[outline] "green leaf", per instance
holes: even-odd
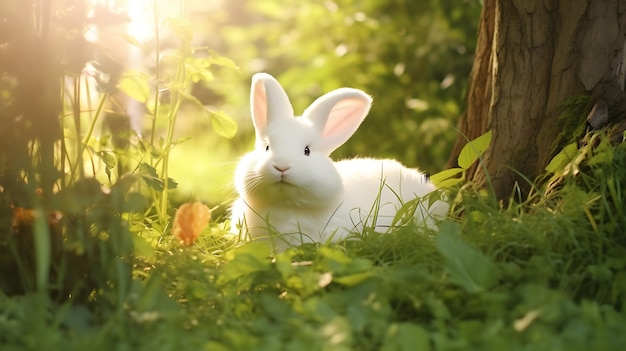
[[[445,181],[451,179],[462,181],[462,178],[460,178],[456,177],[464,171],[464,169],[462,168],[449,168],[451,169],[444,170],[435,174],[431,175],[430,178],[431,182],[438,187],[442,187],[440,184]]]
[[[99,158],[105,163],[105,165],[109,170],[115,167],[116,163],[116,161],[115,157],[112,152],[106,151],[100,151],[96,153]]]
[[[614,161],[614,151],[613,146],[608,138],[601,138],[599,144],[593,146],[593,150],[590,154],[588,159],[587,164],[591,166],[603,164],[611,165]]]
[[[271,269],[272,264],[270,258],[270,246],[263,242],[253,242],[240,247],[235,250],[228,252],[227,258],[228,262],[224,266],[222,273],[218,278],[218,283],[224,283],[240,279],[258,272]]]
[[[212,111],[208,109],[194,96],[190,94],[185,93],[181,93],[181,94],[185,100],[192,103],[196,107],[200,108],[210,119],[213,128],[217,134],[228,139],[232,138],[236,134],[237,130],[237,125],[236,121],[222,111]]]
[[[178,182],[174,179],[170,177],[167,178],[168,184],[167,182],[167,187],[169,190],[176,189],[178,186]]]
[[[563,172],[565,168],[576,156],[578,152],[578,147],[577,143],[571,143],[563,148],[550,162],[545,168],[545,170],[551,173],[559,173]]]
[[[136,192],[133,192],[126,195],[125,200],[120,208],[120,212],[137,212],[145,209],[148,204],[148,200],[141,194]]]
[[[142,194],[135,192],[131,192],[131,188],[136,184],[138,178],[130,176],[125,176],[118,180],[111,188],[109,193],[110,201],[115,211],[120,213],[137,212],[145,209],[148,204],[147,199]]]
[[[185,62],[187,77],[195,83],[202,81],[209,82],[214,80],[215,76],[210,70],[211,66],[220,66],[235,70],[239,69],[231,59],[220,56],[212,56],[203,58],[189,57]]]
[[[330,247],[322,246],[317,251],[320,257],[319,263],[324,271],[330,271],[334,276],[336,281],[339,276],[351,275],[356,273],[371,272],[372,266],[372,262],[364,258],[352,257],[349,256],[344,252],[338,249]]]
[[[111,171],[116,165],[116,159],[113,153],[108,151],[100,151],[95,154],[104,162],[105,166],[105,172],[107,175],[109,182],[111,182]]]
[[[49,282],[49,275],[51,263],[51,241],[50,230],[47,221],[47,217],[45,213],[42,209],[33,209],[34,223],[34,244],[35,248],[36,278],[36,287],[39,292],[43,292],[47,289]]]
[[[131,71],[123,74],[117,86],[118,89],[133,99],[145,104],[150,97],[150,87],[148,83],[149,80],[148,76],[137,71]]]
[[[216,55],[212,56],[208,59],[212,65],[216,65],[220,66],[234,70],[238,70],[239,68],[235,62],[231,59],[227,57]]]
[[[450,178],[439,182],[432,182],[439,188],[449,188],[457,185],[458,184],[463,182],[465,180],[462,178]]]
[[[460,226],[456,223],[449,221],[445,221],[441,224],[440,231],[437,237],[437,248],[439,252],[445,259],[446,268],[450,275],[450,279],[469,293],[475,293],[483,291],[493,285],[496,280],[496,271],[495,264],[486,256],[481,252],[467,244],[462,238]]]
[[[178,36],[181,41],[186,42],[191,41],[193,34],[193,28],[191,20],[188,18],[174,18],[170,17],[165,19],[164,23],[169,26],[174,33]]]
[[[176,315],[179,310],[179,306],[168,294],[165,290],[161,277],[157,274],[150,274],[146,281],[140,282],[133,282],[133,288],[136,298],[136,304],[135,309],[131,311],[131,315],[136,321],[141,323],[152,322],[156,319],[170,315]]]
[[[62,322],[63,326],[67,328],[73,332],[86,332],[93,322],[95,318],[91,311],[86,307],[82,305],[70,305],[65,313]]]
[[[376,276],[372,271],[367,271],[353,274],[346,275],[337,277],[336,275],[333,279],[333,281],[339,284],[346,286],[355,286],[360,284]]]
[[[422,198],[417,198],[413,199],[402,204],[401,208],[397,211],[391,223],[394,224],[390,228],[390,230],[398,226],[406,224],[414,219],[415,213],[418,208],[418,206],[422,206]]]
[[[219,135],[228,139],[232,138],[236,134],[237,130],[237,124],[235,120],[221,111],[212,111],[206,110],[211,118],[211,123],[213,128]]]
[[[146,163],[142,163],[139,167],[138,171],[145,183],[154,190],[161,191],[165,188],[165,183],[163,179],[159,177],[157,172],[155,168]],[[168,176],[168,189],[177,189],[178,183],[173,179]]]
[[[156,256],[155,253],[156,253],[151,244],[148,240],[141,236],[135,233],[131,233],[131,237],[133,245],[133,249],[135,256],[144,258],[148,260],[152,260]]]
[[[471,141],[463,147],[460,153],[458,158],[458,162],[459,166],[463,169],[467,169],[482,155],[489,145],[491,141],[492,133],[491,129],[489,131],[482,135]]]
[[[209,69],[211,63],[210,59],[206,58],[188,58],[186,62],[186,66],[187,76],[195,83],[202,81],[208,82],[214,80],[214,75]]]
[[[55,205],[56,209],[68,214],[82,214],[89,207],[103,199],[104,195],[100,184],[95,178],[87,178],[78,181],[66,188],[58,192],[54,197]]]
[[[424,351],[431,350],[429,333],[424,329],[416,324],[404,323],[395,323],[390,325],[385,336],[384,342],[380,350],[383,351],[411,351],[415,350]]]
[[[153,189],[159,191],[163,191],[163,182],[158,176],[156,169],[150,165],[146,163],[141,163],[138,170],[142,178],[147,185]]]

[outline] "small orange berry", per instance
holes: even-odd
[[[183,244],[190,247],[205,227],[207,226],[211,216],[211,211],[207,206],[200,202],[195,202],[193,203],[186,203],[180,206],[176,212],[172,228],[172,235],[178,239]]]

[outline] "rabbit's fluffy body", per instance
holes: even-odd
[[[253,76],[251,98],[252,118],[256,133],[255,150],[244,156],[239,163],[235,173],[235,187],[240,197],[233,204],[231,222],[233,232],[241,231],[252,239],[267,238],[271,233],[280,235],[283,240],[292,244],[342,239],[351,232],[362,230],[364,226],[373,227],[379,231],[386,231],[397,211],[405,202],[428,195],[436,189],[424,174],[405,167],[395,160],[360,158],[334,162],[329,158],[331,152],[346,141],[356,130],[369,111],[372,99],[360,90],[346,88],[338,89],[319,98],[299,117],[294,117],[288,97],[277,81],[269,75],[261,73]],[[415,212],[415,220],[432,227],[433,217],[444,217],[449,206],[439,199],[429,209],[427,201],[420,203]],[[283,248],[281,241],[273,241]]]

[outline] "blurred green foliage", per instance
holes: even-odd
[[[12,296],[28,295],[39,301],[35,306],[44,308],[53,301],[60,304],[70,301],[77,304],[89,304],[93,314],[109,314],[121,310],[130,293],[132,282],[132,265],[129,259],[133,252],[132,236],[125,219],[127,213],[143,210],[147,205],[144,197],[136,192],[136,179],[127,175],[117,177],[115,183],[106,188],[94,178],[86,175],[83,159],[90,138],[81,126],[83,115],[91,115],[96,121],[102,109],[88,110],[80,104],[80,96],[66,97],[67,90],[81,91],[78,78],[87,62],[94,59],[96,49],[81,36],[93,19],[88,18],[87,2],[41,2],[16,0],[3,2],[0,8],[0,122],[3,126],[0,130],[0,293]],[[29,318],[45,318],[40,311]]]
[[[165,21],[161,31],[173,30],[173,39],[163,35],[164,48],[147,45],[143,50],[157,60],[152,72],[132,72],[98,87],[104,93],[96,107],[80,99],[82,67],[95,62],[104,77],[114,66],[80,36],[90,24],[119,16],[105,12],[89,18],[87,1],[11,0],[0,3],[0,205],[0,344],[3,350],[409,350],[619,350],[626,341],[626,238],[626,144],[613,145],[602,133],[592,133],[585,145],[569,144],[549,163],[546,186],[537,183],[529,197],[499,203],[488,190],[478,190],[456,178],[450,179],[451,216],[434,232],[407,225],[383,235],[365,231],[344,242],[301,245],[273,255],[263,242],[243,244],[227,233],[228,222],[213,220],[190,247],[182,246],[170,233],[171,200],[166,195],[177,183],[197,186],[193,178],[182,178],[193,166],[214,164],[249,149],[251,134],[247,101],[250,73],[264,70],[281,78],[299,110],[325,91],[344,85],[359,87],[374,95],[377,106],[359,134],[339,154],[387,155],[430,169],[445,160],[446,136],[461,104],[479,4],[475,2],[358,2],[235,1],[211,2],[196,17],[212,19],[194,29],[184,17]],[[111,99],[117,87],[146,103],[145,136],[101,126],[105,103]],[[471,142],[450,176],[462,174],[488,144],[488,133]],[[247,130],[226,141],[216,135],[231,136],[234,126],[216,106],[236,116]],[[234,62],[196,46],[196,40],[233,58]],[[204,146],[191,155],[175,153],[185,145]],[[197,175],[203,182],[219,170],[207,168]]]
[[[224,3],[224,8],[208,13],[209,19],[197,29],[208,32],[208,41],[221,53],[233,59],[242,69],[243,77],[222,76],[218,88],[224,96],[242,94],[240,100],[235,100],[242,108],[232,112],[240,121],[242,138],[252,137],[247,109],[248,78],[254,73],[264,70],[276,76],[292,99],[296,113],[301,113],[315,98],[333,89],[346,86],[362,89],[374,97],[374,104],[369,116],[356,134],[346,145],[335,152],[334,157],[367,156],[396,158],[411,166],[421,168],[432,173],[441,170],[448,158],[452,144],[457,134],[454,127],[463,107],[465,90],[472,63],[481,3],[476,0],[456,1],[368,0],[302,1],[298,0],[278,1],[233,0]]]

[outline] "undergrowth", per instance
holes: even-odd
[[[54,302],[40,294],[2,295],[0,307],[1,340],[6,349],[79,349],[87,346],[98,349],[150,349],[203,348],[209,350],[455,350],[531,349],[536,350],[619,350],[626,341],[623,302],[626,296],[626,241],[621,230],[626,224],[623,205],[626,174],[626,144],[611,146],[602,135],[595,136],[595,145],[580,149],[575,157],[577,172],[562,171],[559,185],[547,192],[538,188],[525,202],[494,203],[487,192],[472,190],[469,183],[457,191],[453,216],[440,224],[438,232],[425,233],[409,224],[385,235],[370,234],[360,239],[324,245],[305,244],[274,255],[265,243],[239,244],[225,232],[226,223],[212,223],[189,248],[168,237],[149,257],[134,257],[134,277],[122,309],[95,313],[91,301]]]
[[[160,297],[167,301],[177,300],[182,311],[178,327],[200,338],[199,343],[212,350],[272,350],[287,349],[320,350],[383,350],[448,349],[618,350],[625,341],[623,303],[626,296],[626,243],[621,230],[626,224],[623,207],[626,158],[626,144],[612,146],[602,135],[595,135],[595,145],[579,149],[573,158],[579,171],[573,173],[565,170],[574,166],[568,163],[555,174],[560,183],[548,191],[539,188],[523,202],[496,203],[486,191],[474,191],[468,183],[456,193],[454,216],[440,224],[438,232],[425,233],[409,225],[384,235],[367,235],[361,239],[326,245],[304,244],[273,256],[265,243],[246,244],[224,250],[218,248],[231,244],[216,223],[204,235],[204,240],[191,248],[158,252],[159,258],[150,266],[152,279],[159,280],[165,292]]]

